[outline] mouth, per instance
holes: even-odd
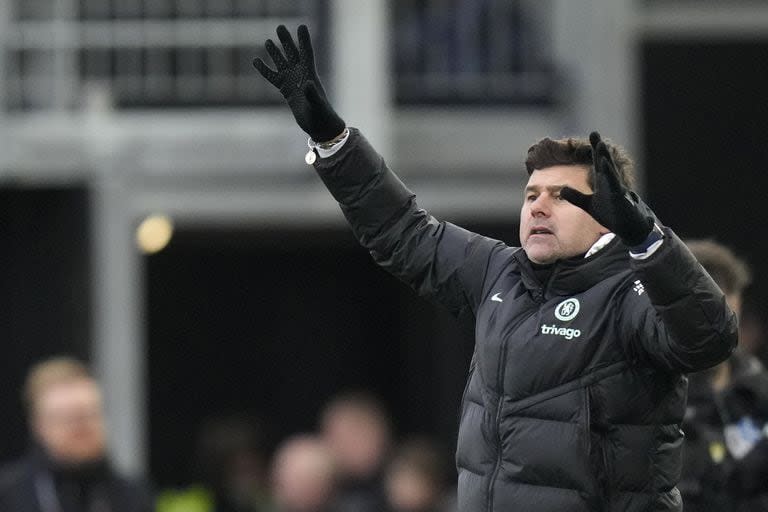
[[[529,235],[529,236],[542,235],[553,235],[553,233],[550,229],[543,227],[535,227],[530,230]]]

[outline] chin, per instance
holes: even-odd
[[[529,259],[533,262],[539,264],[547,264],[556,261],[557,255],[552,252],[539,247],[529,247],[524,249]]]
[[[69,460],[79,463],[88,463],[100,460],[105,457],[105,450],[101,447],[90,446],[84,447],[86,446],[73,449],[67,454]]]
[[[535,263],[544,265],[548,264],[553,263],[558,260],[557,256],[551,254],[545,255],[538,255],[528,252],[528,259]]]

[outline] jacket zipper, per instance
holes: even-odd
[[[469,388],[476,366],[476,352],[473,352],[469,367],[468,374],[464,389],[462,395],[459,408],[459,423],[464,411],[466,398]]]
[[[503,406],[503,399],[504,379],[506,366],[505,362],[507,349],[507,343],[503,343],[502,350],[500,356],[500,367],[497,373],[497,379],[498,389],[500,390],[498,402],[496,409],[494,425],[496,430],[497,450],[497,459],[488,486],[487,512],[492,512],[493,500],[493,493],[496,479],[500,470],[502,459],[502,443],[500,427],[502,406]],[[540,318],[541,310],[541,306],[544,302],[544,290],[539,287],[534,295],[535,302],[538,303],[537,314],[538,315],[537,322]]]
[[[584,420],[584,425],[586,449],[586,456],[587,460],[591,460],[592,445],[591,428],[591,400],[589,387],[583,387],[584,397],[584,405],[585,409]]]
[[[582,388],[584,396],[584,429],[586,449],[586,459],[591,463],[593,462],[592,449],[591,412],[591,397],[589,387]],[[596,474],[595,482],[596,488],[596,492],[600,498],[600,503],[603,504],[602,489],[602,484]],[[599,444],[596,449],[600,449],[600,456],[602,460],[602,449]],[[597,510],[602,510],[602,505],[601,507]],[[602,461],[594,461],[599,463]]]
[[[502,442],[500,428],[500,422],[503,403],[503,382],[506,365],[504,363],[506,356],[506,342],[503,347],[500,359],[499,380],[501,392],[499,394],[498,402],[496,410],[494,424],[496,432],[497,448],[497,460],[493,471],[491,477],[488,488],[488,494],[487,511],[491,512],[493,503],[493,493],[496,479],[500,470],[502,459]]]

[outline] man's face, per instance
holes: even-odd
[[[83,378],[53,385],[42,391],[35,402],[32,421],[36,437],[53,459],[61,463],[72,465],[94,461],[103,457],[105,450],[105,428],[101,393],[96,383],[90,379]]]
[[[351,407],[345,407],[341,406],[327,415],[324,419],[322,429],[324,439],[328,444],[337,460],[340,471],[353,478],[364,479],[368,478],[380,468],[384,458],[388,443],[388,434],[385,426],[368,412]]]
[[[546,264],[585,253],[607,229],[599,224],[585,211],[560,197],[560,190],[566,185],[583,193],[593,193],[588,183],[588,168],[583,166],[561,165],[534,171],[530,177],[525,191],[524,202],[521,210],[520,233],[521,245],[532,262]]]
[[[273,497],[280,510],[287,510],[299,512],[325,510],[332,497],[334,489],[334,462],[332,452],[320,441],[307,438],[290,441],[279,450],[273,462],[272,479]]]

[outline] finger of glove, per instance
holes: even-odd
[[[601,136],[600,135],[597,131],[594,131],[590,133],[589,137],[590,143],[594,151],[598,143],[602,141],[601,140]]]
[[[252,63],[255,69],[268,81],[274,86],[279,88],[280,86],[279,74],[274,70],[267,66],[261,58],[255,58]]]
[[[604,141],[601,140],[597,143],[595,151],[598,158],[606,158],[612,162],[612,155],[608,146]]]
[[[289,63],[294,64],[299,61],[299,52],[291,34],[283,24],[277,27],[277,34]]]
[[[568,186],[561,188],[560,195],[561,197],[566,200],[589,213],[591,213],[592,201],[594,194],[584,194]]]
[[[309,31],[306,25],[300,25],[298,28],[298,35],[299,53],[304,62],[314,65],[314,53]]]
[[[610,192],[611,194],[623,196],[626,191],[624,186],[621,182],[618,172],[612,159],[608,153],[607,156],[604,152],[599,150],[598,153],[598,164],[596,168],[599,186],[604,185],[609,189],[605,192]],[[601,143],[602,148],[605,149],[605,144]]]
[[[267,51],[274,63],[278,71],[282,71],[288,67],[288,63],[286,59],[282,53],[271,39],[268,39],[265,43],[265,47]]]

